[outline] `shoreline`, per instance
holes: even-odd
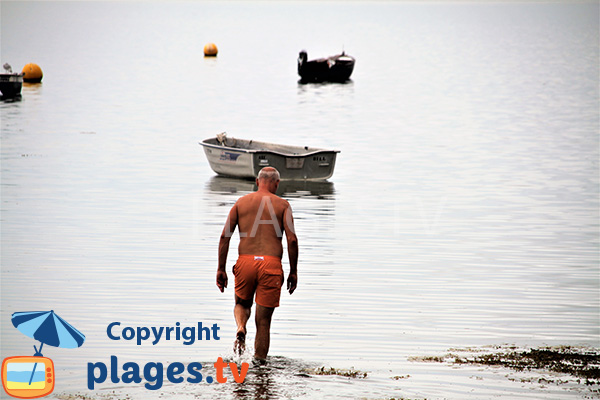
[[[310,399],[325,395],[329,398],[352,398],[370,400],[464,399],[490,397],[511,399],[530,398],[532,394],[541,399],[568,398],[579,399],[600,398],[600,348],[590,347],[561,346],[530,348],[520,348],[509,345],[493,346],[451,348],[444,354],[408,357],[406,370],[365,370],[352,367],[340,368],[295,360],[280,356],[271,356],[266,366],[255,365],[250,368],[246,381],[242,383],[234,383],[233,379],[224,384],[176,385],[166,383],[160,391],[149,391],[144,389],[143,384],[100,388],[93,392],[59,392],[48,397],[60,400],[125,400],[174,398],[181,399],[255,399],[258,393],[266,399]]]

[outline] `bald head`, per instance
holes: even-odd
[[[261,169],[258,175],[257,179],[259,180],[263,180],[273,182],[281,180],[280,179],[280,175],[276,168],[270,167],[263,167],[265,168]]]
[[[270,167],[263,167],[260,171],[256,180],[257,185],[259,189],[264,188],[268,190],[273,193],[275,193],[278,187],[280,179],[280,175],[276,168]]]

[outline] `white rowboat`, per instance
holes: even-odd
[[[204,149],[208,161],[213,171],[220,175],[247,178],[255,178],[261,169],[268,166],[276,168],[279,172],[282,180],[324,180],[330,178],[334,171],[336,156],[339,151],[308,147],[285,145],[228,137],[223,133],[212,138],[206,139],[200,142]]]

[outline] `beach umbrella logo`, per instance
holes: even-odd
[[[1,372],[2,378],[2,384],[7,394],[13,397],[26,399],[43,397],[53,392],[55,379],[53,360],[43,356],[42,349],[44,344],[61,348],[76,348],[82,346],[86,337],[52,310],[40,312],[14,312],[11,319],[14,326],[22,333],[40,342],[39,349],[34,345],[35,352],[33,357],[24,356],[10,357],[3,360]]]

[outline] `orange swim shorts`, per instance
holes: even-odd
[[[280,298],[281,290],[284,280],[284,275],[280,257],[270,256],[240,255],[236,263],[233,268],[233,273],[235,277],[235,294],[240,298],[247,300],[252,300],[256,292],[255,302],[262,306],[271,308],[278,307]]]

